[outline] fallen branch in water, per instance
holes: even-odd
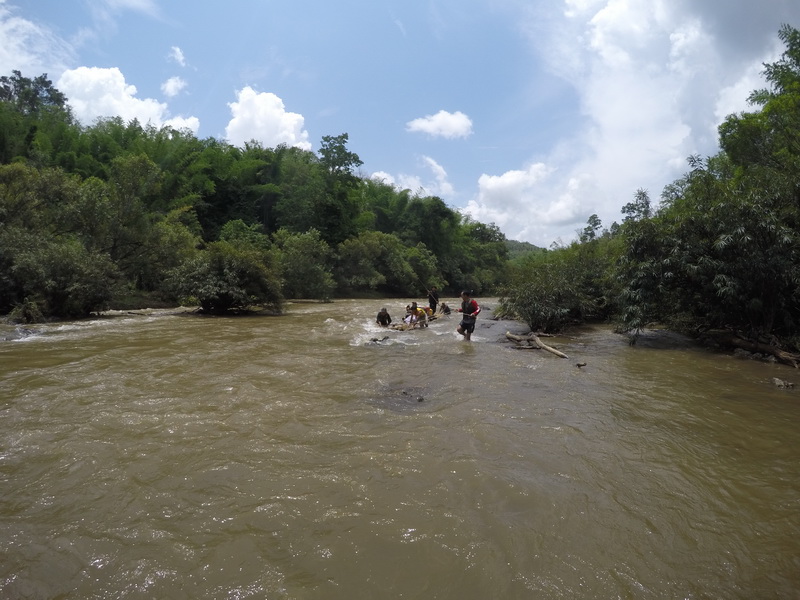
[[[538,335],[532,332],[524,336],[512,334],[510,332],[506,332],[506,337],[516,343],[518,349],[542,349],[562,358],[569,358],[566,354],[545,344],[539,339]]]
[[[778,361],[797,369],[800,364],[800,354],[792,353],[782,349],[777,346],[767,344],[742,338],[732,332],[727,331],[723,332],[713,332],[706,335],[711,338],[720,345],[729,347],[738,348],[754,353],[766,354],[774,356]]]

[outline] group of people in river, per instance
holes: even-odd
[[[406,313],[401,323],[397,323],[392,327],[393,320],[385,307],[381,309],[376,318],[376,323],[383,327],[391,327],[399,329],[407,329],[427,327],[430,321],[442,316],[451,314],[452,310],[446,303],[440,301],[437,287],[432,287],[428,292],[429,307],[422,307],[415,301],[406,306]],[[474,330],[477,317],[481,310],[476,300],[471,297],[471,291],[463,290],[460,295],[462,306],[455,311],[462,313],[462,319],[456,331],[467,340],[471,340],[471,335]]]

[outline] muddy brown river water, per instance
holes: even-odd
[[[800,374],[787,367],[710,353],[666,332],[651,332],[633,348],[606,326],[589,327],[547,341],[570,356],[566,361],[546,352],[514,350],[502,334],[515,323],[493,321],[485,309],[471,343],[456,335],[457,316],[440,319],[424,331],[382,331],[372,323],[382,303],[397,317],[406,301],[345,301],[330,304],[296,303],[281,317],[208,318],[168,311],[137,314],[119,313],[85,321],[40,325],[22,333],[6,326],[0,340],[0,377],[0,598],[9,599],[481,599],[800,599],[800,390],[775,388],[773,376],[800,383]]]

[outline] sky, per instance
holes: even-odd
[[[45,73],[67,97],[75,116],[86,126],[107,115],[188,129],[201,138],[213,137],[240,146],[253,139],[270,148],[282,143],[318,152],[322,137],[348,133],[348,149],[361,157],[360,176],[376,178],[419,195],[433,195],[477,221],[496,224],[508,238],[547,247],[571,243],[593,214],[607,227],[622,220],[621,209],[643,188],[656,206],[664,187],[685,174],[689,155],[709,156],[718,153],[717,127],[728,114],[754,109],[746,103],[751,91],[765,87],[762,65],[778,59],[784,48],[777,36],[782,23],[800,28],[800,0],[381,0],[0,0],[0,76],[19,70],[28,78]]]

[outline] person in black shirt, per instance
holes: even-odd
[[[434,285],[428,292],[428,296],[429,304],[432,313],[436,313],[438,302],[439,304],[439,297],[437,289]]]
[[[384,306],[377,315],[376,319],[376,323],[383,327],[387,327],[392,323],[392,319],[388,312]]]

